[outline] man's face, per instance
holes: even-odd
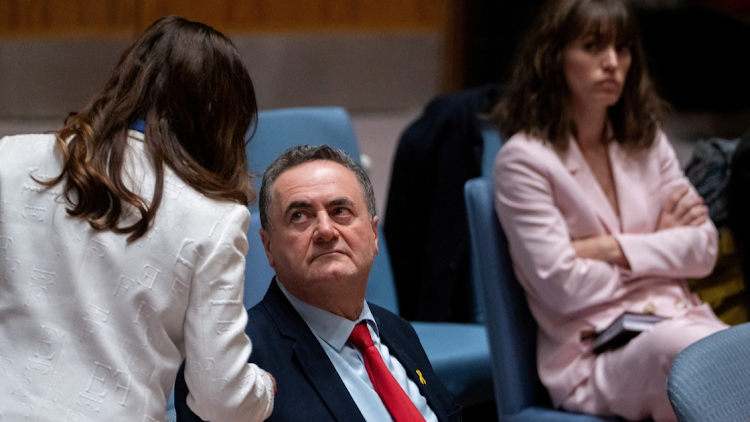
[[[271,188],[271,202],[269,206],[270,231],[260,230],[261,235],[270,265],[276,270],[277,277],[287,290],[300,300],[346,318],[355,319],[359,316],[364,300],[368,276],[374,257],[378,252],[377,217],[370,219],[362,191],[354,173],[337,163],[323,160],[316,160],[291,168],[280,175]]]

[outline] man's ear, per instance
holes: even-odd
[[[374,253],[376,256],[379,252],[378,243],[378,230],[379,218],[378,216],[374,216],[371,221],[372,227],[374,233],[374,237],[375,245]]]
[[[270,249],[270,242],[271,244],[270,234],[265,230],[261,228],[259,231],[266,255],[270,266],[275,269],[275,262],[273,258],[273,255]]]

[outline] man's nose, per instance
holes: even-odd
[[[330,217],[327,213],[320,213],[317,219],[314,237],[316,241],[328,242],[335,238],[339,234],[333,222]]]

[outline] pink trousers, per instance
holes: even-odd
[[[707,304],[687,310],[683,315],[658,323],[632,340],[624,347],[603,353],[594,360],[591,376],[584,380],[562,404],[562,408],[572,411],[607,416],[616,416],[635,421],[652,418],[656,422],[673,422],[677,420],[667,396],[666,379],[672,363],[677,354],[695,341],[728,327],[716,317]]]

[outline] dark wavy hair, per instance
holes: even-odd
[[[357,162],[344,152],[326,145],[319,146],[299,145],[288,149],[283,153],[268,167],[263,176],[259,198],[259,212],[262,229],[269,231],[271,227],[269,216],[269,208],[272,201],[272,186],[280,175],[290,169],[308,162],[321,160],[336,162],[354,173],[364,196],[367,210],[371,219],[376,216],[376,201],[373,186],[366,172]]]
[[[496,122],[504,133],[509,136],[519,132],[523,132],[546,141],[562,150],[566,149],[571,135],[575,135],[576,130],[568,105],[569,91],[564,73],[563,62],[565,48],[573,41],[592,32],[598,45],[606,45],[613,42],[619,47],[629,48],[632,59],[620,99],[608,109],[608,114],[617,142],[634,149],[651,146],[659,126],[666,117],[670,107],[657,94],[648,74],[638,26],[633,12],[626,0],[551,0],[542,10],[517,55],[507,92],[492,111],[489,117]]]
[[[169,15],[153,23],[123,52],[104,86],[83,110],[70,116],[57,134],[56,148],[62,159],[62,173],[53,179],[38,182],[48,187],[63,182],[63,193],[70,215],[87,220],[94,229],[129,234],[129,242],[147,233],[159,208],[163,194],[165,167],[169,168],[188,185],[208,198],[220,201],[232,201],[247,205],[256,200],[247,166],[245,134],[257,124],[257,104],[251,79],[233,43],[221,33],[204,24]],[[124,182],[129,126],[140,120],[145,121],[145,150],[154,170],[155,186],[152,198],[143,198]],[[123,217],[133,209],[141,216],[135,223],[123,226]]]

